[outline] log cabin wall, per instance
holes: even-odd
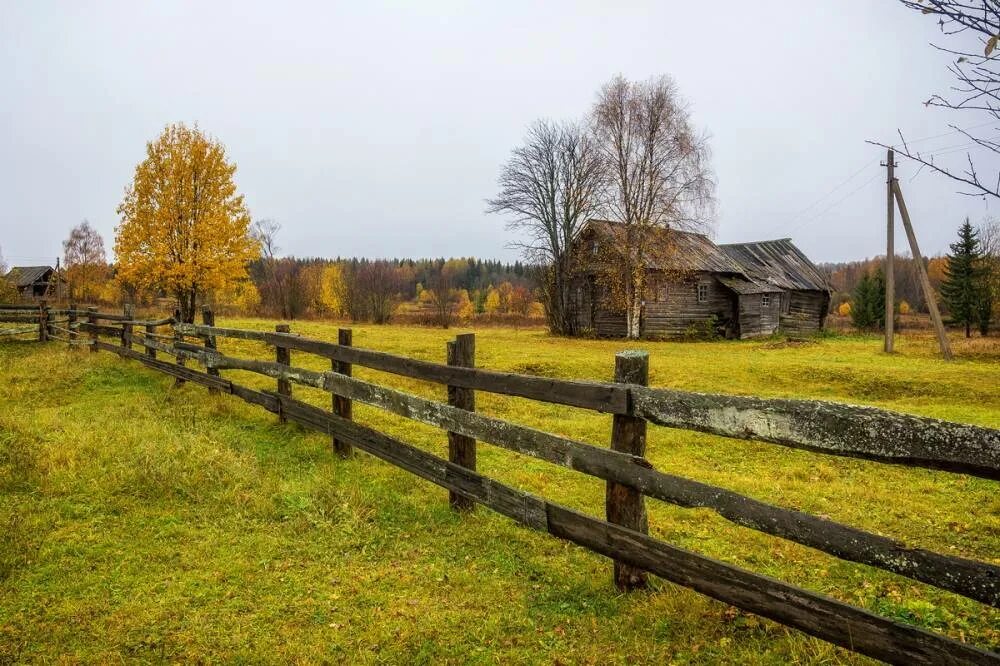
[[[806,335],[815,333],[824,328],[825,320],[829,306],[829,296],[826,292],[814,291],[796,290],[783,295],[783,299],[787,297],[788,307],[783,309],[780,319],[780,327],[783,332],[794,335]]]
[[[700,272],[690,278],[682,280],[668,280],[661,274],[652,274],[645,304],[642,329],[643,337],[652,338],[663,338],[682,337],[693,327],[703,326],[713,315],[719,328],[730,328],[735,321],[735,295],[722,285],[709,272]]]

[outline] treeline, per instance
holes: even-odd
[[[962,326],[968,338],[974,328],[985,336],[1000,318],[1000,223],[988,219],[976,229],[967,219],[958,229],[958,239],[950,245],[950,252],[944,257],[925,258],[924,266],[936,302],[949,323]],[[831,305],[833,311],[843,316],[850,316],[854,326],[861,330],[882,330],[885,324],[885,257],[877,257],[860,261],[821,265],[833,290]],[[913,258],[896,256],[894,262],[894,296],[893,311],[898,315],[913,312],[928,312],[927,302],[920,282],[919,265]]]
[[[867,277],[873,278],[876,272],[884,268],[885,256],[877,256],[857,261],[819,264],[819,268],[824,271],[833,290],[831,306],[835,312],[844,302],[850,302],[859,284]],[[926,301],[920,284],[916,260],[910,257],[896,256],[894,264],[895,286],[896,298],[899,303],[906,303],[906,310],[927,313]],[[944,269],[948,260],[944,257],[933,257],[924,261],[932,288],[938,293],[944,278]]]
[[[240,284],[230,293],[219,295],[218,301],[243,313],[290,319],[306,317],[344,317],[356,321],[383,323],[398,320],[447,326],[457,321],[485,315],[501,318],[539,318],[543,316],[533,287],[538,270],[519,261],[512,263],[474,258],[444,259],[401,259],[373,260],[361,258],[333,259],[266,256],[249,264],[249,280]]]

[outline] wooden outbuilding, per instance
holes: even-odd
[[[830,290],[821,273],[789,239],[741,244],[717,245],[704,234],[665,229],[656,231],[655,242],[660,251],[651,252],[646,261],[647,283],[640,321],[641,335],[648,338],[666,338],[699,335],[712,331],[728,337],[745,338],[772,334],[779,330],[795,334],[804,334],[822,330],[830,301]],[[601,277],[602,243],[620,243],[623,226],[614,222],[590,220],[580,235],[575,250],[578,269],[573,279],[570,302],[578,332],[610,337],[624,337],[626,330],[625,314],[614,302]]]
[[[3,277],[14,285],[18,293],[19,301],[36,301],[46,298],[62,298],[64,294],[65,280],[56,269],[50,266],[18,266],[13,268]]]

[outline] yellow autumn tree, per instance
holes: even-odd
[[[328,312],[334,315],[343,315],[343,293],[346,287],[344,280],[342,271],[340,266],[336,264],[327,264],[323,269],[321,281],[321,301]]]
[[[250,234],[250,215],[233,181],[236,165],[229,162],[223,145],[200,130],[179,123],[167,126],[157,139],[147,144],[146,157],[135,169],[134,178],[118,208],[122,223],[116,229],[115,250],[120,278],[140,288],[161,291],[177,298],[183,322],[193,322],[198,301],[211,291],[224,291],[236,281],[246,277],[246,264],[260,255],[260,245]]]
[[[493,314],[499,312],[501,307],[501,299],[500,292],[491,286],[488,291],[485,300],[484,311],[489,314]]]
[[[846,301],[841,303],[837,310],[839,315],[846,317],[850,315],[852,310],[851,303]]]
[[[456,316],[463,321],[469,321],[475,316],[475,308],[467,290],[463,289],[458,289],[456,295]]]

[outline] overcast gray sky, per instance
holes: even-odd
[[[236,178],[254,217],[272,217],[283,225],[279,241],[284,253],[313,256],[476,256],[514,259],[503,218],[484,214],[484,200],[494,194],[498,169],[534,118],[580,118],[590,107],[600,85],[618,72],[636,80],[663,73],[672,75],[691,104],[695,123],[710,133],[720,201],[715,239],[722,242],[791,237],[816,261],[862,258],[884,252],[885,188],[880,149],[864,144],[866,138],[893,140],[897,126],[913,140],[946,132],[950,121],[967,128],[989,119],[923,107],[926,97],[951,85],[944,56],[927,45],[940,38],[933,20],[906,10],[893,0],[800,0],[747,2],[412,2],[0,2],[0,248],[10,264],[52,263],[70,227],[86,217],[112,247],[116,207],[146,144],[170,121],[195,122],[224,142],[239,167]],[[989,215],[988,202],[958,195],[947,180],[904,163],[898,171],[925,254],[944,252],[962,218]],[[942,149],[966,143],[953,134],[918,144],[926,150]]]

